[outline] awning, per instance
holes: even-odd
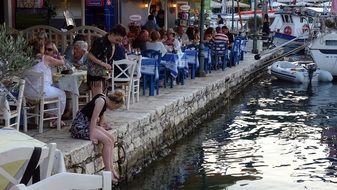
[[[211,1],[210,7],[213,8],[222,8],[222,3],[220,2],[215,1]],[[251,7],[247,4],[239,2],[240,9],[241,8],[248,8]],[[228,8],[232,7],[232,1],[230,0],[225,2],[227,3],[225,4],[226,8]],[[234,0],[234,7],[237,7],[237,1]]]

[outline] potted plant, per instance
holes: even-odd
[[[0,101],[0,106],[2,106],[8,94],[8,91],[11,91],[13,89],[7,89],[12,83],[13,77],[22,78],[24,71],[31,67],[31,66],[35,64],[35,61],[32,55],[32,48],[28,44],[27,40],[21,35],[19,33],[12,30],[4,24],[0,26],[0,99],[3,101]]]

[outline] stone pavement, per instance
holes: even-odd
[[[142,96],[142,89],[139,103],[131,104],[129,110],[122,109],[106,112],[106,120],[114,129],[110,131],[116,136],[122,136],[126,153],[126,162],[121,166],[128,175],[133,175],[153,160],[161,156],[166,154],[164,150],[169,150],[168,147],[187,133],[211,113],[216,108],[217,104],[215,100],[221,97],[229,98],[231,94],[235,94],[236,89],[248,80],[252,73],[254,73],[265,64],[261,60],[270,58],[270,55],[263,55],[260,61],[254,61],[253,54],[247,53],[245,56],[245,60],[235,67],[228,68],[224,71],[221,70],[213,71],[205,77],[185,80],[185,85],[177,85],[172,88],[160,88],[159,95],[150,97],[147,90],[146,96]],[[57,148],[63,152],[65,159],[67,170],[82,173],[94,173],[102,169],[102,163],[100,155],[96,153],[96,149],[90,141],[86,140],[71,139],[68,125],[59,131],[46,127],[44,134],[38,134],[36,130],[29,130],[29,135],[46,143],[53,142],[57,143]],[[72,122],[68,120],[68,124]]]

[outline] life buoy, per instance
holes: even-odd
[[[309,25],[308,24],[304,24],[302,27],[302,32],[304,33],[309,31]]]
[[[283,33],[287,35],[291,35],[292,34],[292,30],[291,26],[286,26],[284,29]]]

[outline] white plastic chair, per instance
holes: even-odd
[[[24,132],[27,132],[27,123],[28,118],[34,117],[38,119],[39,133],[43,133],[43,125],[44,121],[52,120],[57,119],[57,130],[61,130],[61,118],[60,101],[59,97],[47,98],[44,97],[44,77],[43,73],[36,72],[30,71],[25,74],[26,84],[26,89],[29,88],[36,92],[36,98],[30,99],[25,96],[23,100],[24,110]],[[48,105],[52,105],[57,107],[46,108]],[[57,111],[56,117],[55,115],[55,111]],[[39,85],[33,85],[37,83]],[[35,112],[28,112],[33,111]]]
[[[34,148],[35,147],[17,147],[19,148],[14,148],[9,150],[5,152],[2,152],[0,158],[0,176],[5,179],[8,180],[9,184],[7,186],[8,188],[14,185],[15,185],[19,184],[24,174],[24,172],[23,172],[26,168],[33,152]],[[41,153],[37,166],[41,166],[40,168],[41,176],[40,174],[41,179],[45,179],[51,175],[53,165],[55,156],[56,145],[55,143],[51,143],[47,146],[41,147]],[[24,162],[20,170],[15,174],[13,176],[11,171],[6,171],[5,166],[12,163],[17,164],[16,161],[24,161]],[[19,165],[18,168],[20,168]]]
[[[133,82],[133,78],[135,70],[135,66],[138,64],[136,62],[126,59],[122,59],[124,60],[114,61],[113,64],[114,73],[112,73],[111,82],[112,88],[112,92],[114,92],[116,87],[123,89],[125,91],[126,99],[126,109],[129,110],[131,91],[132,93]]]
[[[22,105],[23,95],[25,84],[25,80],[21,79],[19,82],[19,93],[17,98],[12,95],[8,90],[6,93],[9,97],[10,95],[10,99],[9,102],[6,98],[4,101],[4,104],[2,108],[2,111],[0,111],[0,120],[4,120],[5,122],[5,127],[15,127],[16,125],[16,129],[19,130],[20,122],[21,109]],[[13,117],[15,121],[12,123],[11,124],[11,119],[13,119]]]
[[[65,190],[80,189],[84,190],[95,189],[110,190],[112,189],[111,180],[111,172],[103,171],[101,175],[80,174],[76,173],[71,173],[65,172],[56,174],[29,186],[25,186],[24,184],[20,184],[13,187],[9,190]]]

